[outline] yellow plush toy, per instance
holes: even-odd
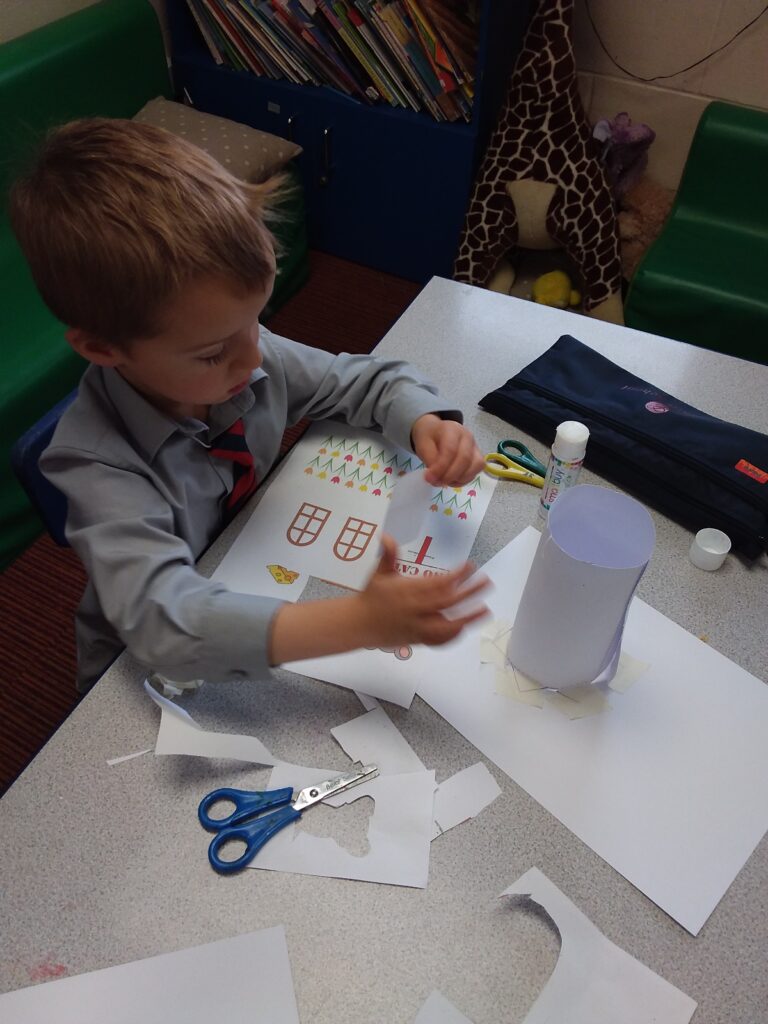
[[[536,302],[561,309],[578,306],[581,301],[581,294],[572,288],[571,282],[567,274],[561,270],[554,270],[543,275],[536,279],[532,286],[531,298]]]

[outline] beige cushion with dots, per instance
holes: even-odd
[[[234,175],[242,180],[255,182],[264,180],[278,171],[303,150],[297,144],[273,135],[222,117],[201,112],[189,106],[161,98],[155,98],[147,103],[135,116],[134,120],[164,128],[197,145],[216,159]]]

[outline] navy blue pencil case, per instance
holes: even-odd
[[[548,445],[552,443],[557,425],[568,419],[583,421],[591,429],[585,465],[693,531],[706,527],[717,527],[730,536],[733,548],[752,560],[768,549],[768,436],[704,413],[634,375],[567,334],[540,357],[480,401],[479,405]]]

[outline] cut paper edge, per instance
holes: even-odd
[[[537,868],[533,867],[502,893],[501,897],[516,895],[526,897],[544,909],[560,934],[561,948],[555,969],[525,1019],[524,1024],[550,1024],[554,1021],[566,1021],[570,1024],[645,1024],[653,1019],[668,1024],[689,1024],[698,1005],[695,1001],[611,941]]]
[[[428,770],[402,734],[387,715],[383,708],[377,707],[354,719],[331,729],[331,734],[353,762],[372,763],[377,765],[380,775],[409,773]]]
[[[286,764],[280,759],[276,758],[257,737],[238,734],[221,733],[204,730],[185,710],[158,693],[146,680],[143,687],[149,696],[161,709],[161,719],[154,750],[156,755],[184,755],[237,760],[267,766]]]
[[[472,1024],[472,1022],[451,1003],[437,990],[433,990],[417,1014],[413,1024]]]
[[[82,1024],[132,1024],[176,1020],[189,1024],[204,1024],[219,1019],[229,1024],[300,1024],[285,932],[282,924],[273,927],[57,979],[0,994],[0,1016],[5,1024],[50,1024],[55,1021]]]
[[[409,774],[380,776],[323,802],[336,808],[368,795],[374,800],[374,809],[367,823],[368,852],[356,857],[332,838],[320,838],[291,824],[274,835],[247,868],[257,870],[272,870],[319,876],[344,878],[417,888],[427,888],[435,783],[434,772],[425,771]],[[274,767],[268,786],[273,789],[300,783],[299,788],[321,781],[336,774],[326,769],[282,764]]]
[[[444,834],[451,829],[475,817],[495,800],[502,791],[492,774],[482,762],[477,762],[448,778],[437,787],[433,808],[434,824],[433,840]]]
[[[155,749],[151,747],[136,752],[108,759],[106,762],[108,766],[114,766],[151,752]]]
[[[353,762],[377,764],[380,775],[404,774],[428,770],[422,761],[382,708],[378,707],[344,724],[331,729],[331,733]],[[491,773],[481,761],[448,778],[435,788],[432,839],[437,838],[452,828],[476,816],[500,795],[501,790]]]

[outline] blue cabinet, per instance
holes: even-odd
[[[450,277],[473,181],[527,23],[531,0],[483,0],[475,100],[471,123],[438,123],[428,114],[396,109],[384,104],[369,106],[326,87],[301,86],[285,81],[277,81],[215,65],[201,39],[184,0],[167,0],[172,40],[173,75],[178,94],[185,92],[196,108],[224,116],[296,141],[305,149],[298,162],[306,193],[310,246],[421,283],[436,274]]]

